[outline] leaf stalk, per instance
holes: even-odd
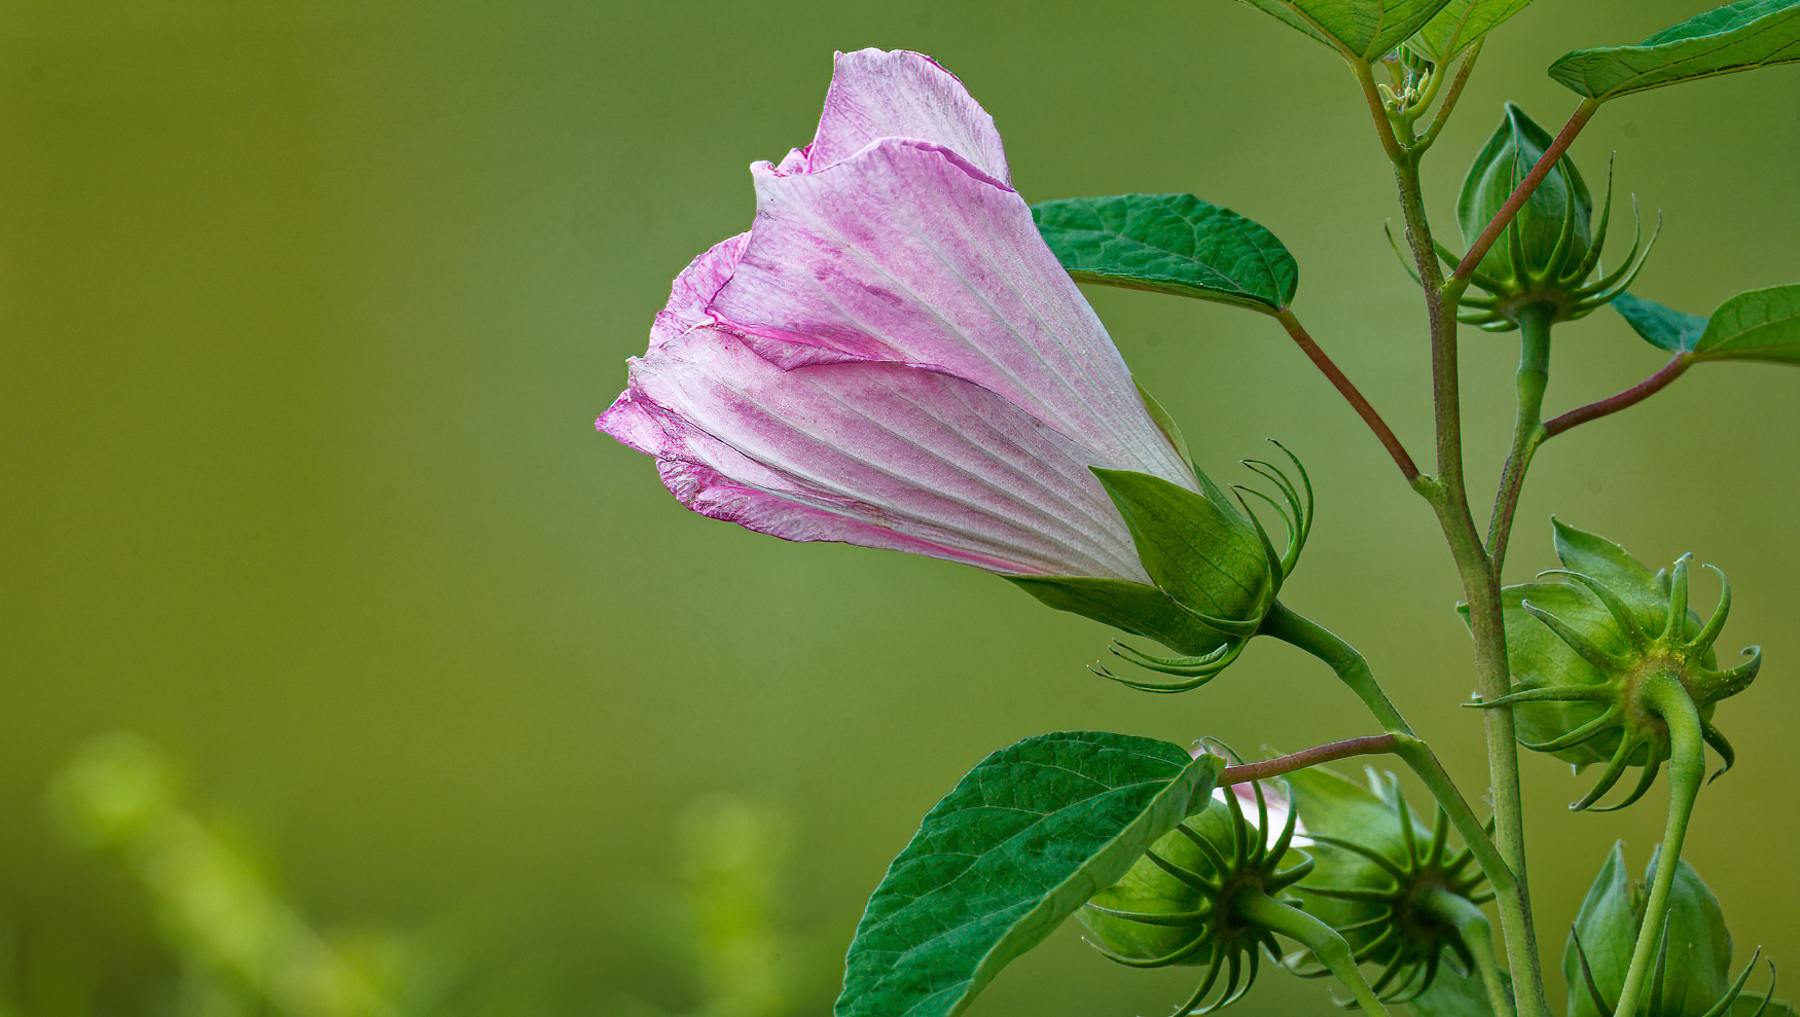
[[[1418,480],[1420,472],[1404,446],[1375,409],[1343,372],[1309,335],[1290,309],[1284,307],[1274,316],[1283,326],[1303,352],[1340,393],[1383,445],[1409,484]]]

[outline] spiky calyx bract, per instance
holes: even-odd
[[[1729,769],[1735,758],[1731,745],[1711,722],[1716,703],[1748,687],[1760,670],[1760,648],[1745,649],[1750,659],[1736,668],[1719,670],[1713,648],[1730,613],[1731,591],[1721,572],[1722,591],[1716,608],[1705,623],[1688,608],[1691,555],[1683,555],[1670,569],[1653,573],[1613,542],[1554,520],[1556,549],[1565,568],[1551,572],[1565,581],[1515,585],[1502,590],[1509,659],[1515,684],[1510,694],[1475,706],[1513,706],[1520,742],[1530,749],[1552,753],[1579,769],[1604,761],[1605,767],[1594,787],[1571,808],[1592,809],[1631,766],[1643,767],[1637,785],[1622,802],[1596,811],[1622,808],[1638,800],[1650,787],[1661,764],[1671,758],[1670,720],[1661,698],[1673,693],[1690,701],[1704,737]]]
[[[1280,956],[1272,930],[1246,916],[1239,902],[1250,896],[1292,901],[1284,892],[1312,870],[1312,859],[1293,847],[1297,816],[1286,804],[1287,796],[1252,782],[1253,818],[1233,789],[1224,789],[1204,809],[1155,842],[1116,885],[1096,895],[1077,913],[1094,946],[1112,960],[1132,967],[1201,966],[1208,968],[1196,992],[1177,1015],[1204,1014],[1236,1002],[1248,992],[1260,969],[1261,955]],[[1287,813],[1278,834],[1269,836],[1271,814]]]
[[[1187,691],[1204,685],[1233,663],[1257,633],[1304,548],[1313,521],[1314,497],[1307,472],[1297,457],[1275,441],[1293,465],[1298,480],[1268,461],[1247,459],[1241,463],[1275,488],[1274,496],[1254,487],[1234,485],[1229,496],[1199,470],[1200,492],[1196,494],[1148,475],[1093,468],[1123,518],[1160,599],[1154,603],[1185,630],[1206,633],[1206,639],[1185,643],[1194,651],[1179,657],[1159,657],[1116,640],[1110,649],[1120,659],[1173,680],[1141,680],[1117,676],[1103,665],[1092,665],[1093,673],[1139,690],[1166,693]],[[1279,551],[1253,506],[1253,499],[1267,505],[1281,518],[1285,546]],[[1083,612],[1131,631],[1147,633],[1172,646],[1184,645],[1133,619]],[[1046,580],[1014,578],[1044,600]],[[1059,590],[1082,580],[1064,580]]]
[[[1316,868],[1296,888],[1310,897],[1307,909],[1339,932],[1355,952],[1355,960],[1382,968],[1370,987],[1387,1003],[1409,1003],[1433,984],[1446,957],[1465,975],[1477,967],[1469,937],[1491,937],[1478,906],[1494,898],[1469,849],[1452,850],[1449,817],[1440,809],[1432,827],[1421,824],[1403,797],[1394,774],[1367,770],[1368,788],[1321,766],[1289,774],[1294,804],[1310,840]],[[1289,965],[1302,976],[1322,976],[1330,972],[1304,954]]]
[[[1535,307],[1553,323],[1582,317],[1610,301],[1631,284],[1649,255],[1649,247],[1642,243],[1640,219],[1631,251],[1611,274],[1599,268],[1609,226],[1612,199],[1610,167],[1606,198],[1597,223],[1593,222],[1592,197],[1572,158],[1565,155],[1555,164],[1469,278],[1486,295],[1464,295],[1458,320],[1495,332],[1518,328],[1520,315]],[[1553,142],[1549,134],[1514,104],[1508,103],[1500,126],[1471,165],[1458,199],[1457,214],[1465,241],[1472,244]],[[1440,254],[1453,268],[1459,259],[1440,247]]]

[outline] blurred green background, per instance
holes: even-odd
[[[1393,212],[1389,175],[1350,77],[1325,50],[1245,6],[1217,0],[1117,4],[794,0],[288,4],[75,0],[0,6],[0,561],[0,1015],[354,1013],[336,978],[432,1013],[777,1015],[826,1012],[861,904],[926,808],[987,751],[1047,729],[1092,728],[1289,749],[1370,730],[1324,669],[1282,646],[1260,646],[1206,691],[1168,698],[1130,693],[1086,673],[1109,632],[1042,608],[999,579],[941,562],[833,545],[788,545],[682,511],[658,485],[650,461],[593,432],[681,266],[751,220],[749,164],[809,139],[837,48],[918,48],[957,72],[996,118],[1026,198],[1187,190],[1265,222],[1300,258],[1299,313],[1421,457],[1430,444],[1422,315],[1380,229]],[[1800,875],[1782,871],[1800,829],[1799,655],[1800,375],[1779,367],[1705,366],[1647,405],[1550,444],[1524,500],[1509,579],[1549,566],[1548,514],[1609,534],[1653,563],[1690,549],[1729,572],[1739,599],[1724,642],[1766,646],[1762,681],[1717,715],[1742,762],[1702,798],[1688,856],[1722,896],[1739,943],[1800,965]],[[1430,515],[1339,400],[1268,320],[1231,309],[1136,292],[1089,291],[1131,366],[1181,422],[1203,466],[1220,477],[1277,434],[1313,468],[1320,522],[1286,600],[1354,640],[1471,793],[1480,793],[1478,720],[1456,706],[1472,685],[1453,572]],[[1700,314],[1738,290],[1800,278],[1800,69],[1782,68],[1633,97],[1606,108],[1573,149],[1591,182],[1616,149],[1619,188],[1668,220],[1636,292]],[[1630,41],[1699,10],[1699,0],[1541,0],[1495,34],[1459,113],[1426,167],[1439,229],[1456,246],[1449,207],[1464,167],[1511,98],[1553,127],[1575,104],[1542,70],[1565,48]],[[1551,952],[1614,837],[1640,868],[1660,828],[1663,792],[1620,816],[1568,814],[1583,783],[1547,757],[1526,760],[1539,921]],[[998,979],[973,1014],[1155,1014],[1178,1002],[1192,975],[1110,966],[1065,929]],[[1663,359],[1606,310],[1560,331],[1549,406],[1559,410],[1634,383]],[[1464,373],[1476,502],[1486,504],[1509,426],[1514,339],[1469,333]],[[1267,975],[1242,1014],[1333,1013],[1320,984]],[[280,997],[282,943],[308,957],[295,996]],[[275,954],[230,955],[247,936]]]

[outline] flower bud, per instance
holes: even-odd
[[[1383,967],[1371,987],[1388,1002],[1405,1003],[1433,985],[1447,951],[1465,974],[1477,967],[1468,942],[1483,950],[1491,934],[1478,906],[1494,897],[1481,889],[1484,879],[1469,850],[1451,851],[1448,816],[1440,809],[1434,828],[1420,824],[1404,800],[1394,775],[1369,769],[1367,789],[1324,767],[1314,767],[1288,775],[1294,803],[1313,845],[1314,871],[1295,888],[1313,898],[1307,909],[1339,932],[1355,952],[1355,961]],[[1294,966],[1297,973],[1310,976],[1327,974],[1323,968]]]
[[[1232,663],[1256,633],[1287,577],[1292,573],[1309,532],[1313,515],[1313,494],[1304,467],[1289,453],[1299,476],[1298,484],[1270,463],[1246,459],[1243,464],[1275,486],[1275,497],[1253,488],[1234,485],[1230,496],[1197,469],[1198,493],[1150,474],[1094,468],[1093,472],[1122,517],[1152,585],[1089,577],[1007,576],[1043,602],[1160,641],[1184,656],[1159,658],[1115,641],[1112,652],[1135,665],[1180,679],[1174,682],[1142,682],[1123,679],[1096,665],[1096,673],[1135,688],[1161,692],[1185,691],[1204,684]],[[1284,550],[1279,551],[1249,502],[1257,498],[1275,509],[1285,528]]]
[[[1734,980],[1729,973],[1733,943],[1717,898],[1685,860],[1678,860],[1670,892],[1660,955],[1643,994],[1640,1011],[1670,1017],[1714,1017],[1733,1012],[1756,959]],[[1563,966],[1569,982],[1569,1017],[1612,1017],[1625,981],[1646,909],[1645,886],[1630,880],[1620,845],[1616,843],[1587,895],[1565,946]],[[1650,860],[1649,873],[1655,873],[1660,847]]]
[[[1528,748],[1551,753],[1580,769],[1604,761],[1607,766],[1592,790],[1571,808],[1587,809],[1613,787],[1630,765],[1644,768],[1638,784],[1624,801],[1601,811],[1626,807],[1647,792],[1660,765],[1672,757],[1671,723],[1687,723],[1659,697],[1674,695],[1688,700],[1704,741],[1718,752],[1728,770],[1736,758],[1728,741],[1711,722],[1716,703],[1750,686],[1760,667],[1760,648],[1745,649],[1750,659],[1734,669],[1718,670],[1713,647],[1730,612],[1731,591],[1721,572],[1721,600],[1706,623],[1688,609],[1690,555],[1683,555],[1670,569],[1653,573],[1614,543],[1554,520],[1556,549],[1565,568],[1543,574],[1564,576],[1568,582],[1536,582],[1507,587],[1502,592],[1509,660],[1515,685],[1508,695],[1471,706],[1513,705],[1519,740]]]
[[[1570,320],[1586,315],[1627,288],[1647,258],[1648,248],[1638,257],[1640,233],[1620,269],[1588,283],[1600,262],[1610,214],[1611,184],[1598,223],[1592,223],[1592,198],[1571,157],[1565,155],[1552,167],[1500,237],[1484,255],[1470,279],[1488,295],[1464,297],[1459,320],[1496,332],[1516,328],[1520,314],[1539,305],[1549,308],[1549,322]],[[1470,166],[1456,208],[1465,243],[1472,245],[1553,142],[1550,136],[1518,107],[1508,103],[1499,128]],[[1452,266],[1458,261],[1446,251],[1439,251]]]
[[[1312,869],[1312,860],[1295,848],[1298,813],[1288,807],[1286,795],[1255,782],[1217,791],[1208,806],[1156,841],[1116,885],[1094,896],[1077,914],[1090,936],[1090,943],[1111,959],[1132,967],[1187,965],[1208,967],[1198,991],[1180,1013],[1192,1012],[1224,977],[1215,1007],[1232,1003],[1247,993],[1257,973],[1261,950],[1279,956],[1271,930],[1245,918],[1236,904],[1242,894],[1279,896]],[[1278,831],[1272,820],[1282,817]]]

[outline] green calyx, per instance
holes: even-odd
[[[1691,555],[1683,555],[1670,569],[1653,573],[1614,543],[1554,520],[1556,549],[1565,568],[1544,574],[1564,576],[1567,582],[1533,582],[1502,590],[1509,658],[1516,683],[1510,694],[1471,706],[1513,706],[1521,745],[1558,756],[1579,769],[1598,762],[1607,764],[1593,788],[1570,808],[1588,810],[1618,782],[1630,765],[1644,768],[1636,787],[1622,802],[1595,811],[1623,808],[1643,796],[1677,743],[1710,744],[1723,760],[1722,773],[1735,762],[1732,747],[1711,721],[1716,703],[1749,687],[1760,667],[1760,648],[1745,649],[1750,659],[1736,668],[1718,670],[1713,649],[1729,614],[1732,593],[1721,572],[1721,599],[1706,622],[1688,610]],[[1697,724],[1694,738],[1680,737]]]
[[[1288,776],[1295,806],[1317,866],[1296,888],[1310,897],[1309,911],[1333,927],[1351,947],[1356,961],[1382,967],[1371,987],[1387,1003],[1408,1003],[1433,986],[1447,955],[1453,969],[1464,975],[1488,967],[1491,932],[1478,907],[1494,898],[1469,849],[1451,849],[1449,817],[1440,809],[1433,827],[1421,825],[1405,801],[1394,776],[1369,769],[1367,789],[1328,769],[1315,766]],[[1330,973],[1309,956],[1292,959],[1289,967],[1301,976],[1314,977]]]
[[[1606,197],[1597,223],[1593,222],[1592,197],[1571,157],[1564,155],[1549,172],[1469,278],[1484,294],[1463,296],[1457,320],[1494,332],[1515,329],[1524,313],[1547,314],[1551,324],[1585,316],[1623,292],[1638,275],[1655,240],[1644,246],[1638,219],[1632,249],[1618,268],[1607,274],[1600,264],[1610,219],[1612,196],[1610,167]],[[1472,243],[1552,143],[1552,138],[1517,106],[1509,103],[1498,129],[1471,165],[1458,199],[1457,216],[1466,243]],[[1459,259],[1440,246],[1439,255],[1453,268]]]
[[[1201,966],[1208,968],[1196,992],[1176,1014],[1208,1013],[1243,998],[1259,973],[1261,953],[1279,956],[1273,930],[1260,914],[1269,903],[1289,912],[1297,905],[1285,892],[1313,869],[1312,859],[1292,848],[1297,816],[1283,795],[1270,795],[1257,781],[1250,784],[1256,812],[1252,821],[1234,788],[1217,791],[1206,807],[1155,842],[1116,885],[1094,896],[1077,915],[1090,934],[1090,943],[1110,959],[1132,967]],[[1278,834],[1270,840],[1271,814],[1287,812]]]
[[[1298,475],[1297,483],[1271,462],[1244,459],[1243,464],[1273,485],[1276,494],[1234,485],[1229,496],[1198,469],[1199,493],[1149,474],[1096,468],[1092,470],[1124,519],[1151,585],[1109,579],[1007,576],[1047,605],[1080,614],[1156,640],[1181,654],[1164,658],[1115,641],[1110,652],[1134,665],[1171,677],[1175,681],[1137,681],[1119,677],[1100,664],[1090,668],[1098,675],[1147,692],[1181,692],[1202,686],[1234,662],[1257,631],[1304,547],[1313,520],[1313,492],[1304,467],[1284,448]],[[1258,499],[1279,514],[1286,535],[1280,551],[1250,504]]]
[[[1724,1017],[1727,1013],[1762,1014],[1770,1002],[1768,993],[1745,993],[1746,985],[1756,963],[1756,956],[1735,979],[1731,976],[1732,940],[1718,900],[1685,859],[1676,864],[1667,900],[1659,951],[1636,1012],[1654,1017]],[[1569,1017],[1614,1017],[1649,903],[1644,884],[1631,882],[1620,845],[1615,844],[1582,905],[1564,949],[1563,967],[1569,986]],[[1649,873],[1657,871],[1661,848],[1651,859]],[[1770,993],[1774,990],[1772,963]]]

